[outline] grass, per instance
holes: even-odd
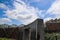
[[[14,39],[4,38],[0,38],[0,40],[16,40]]]

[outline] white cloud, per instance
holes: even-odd
[[[48,10],[47,13],[54,14],[55,16],[55,18],[60,18],[60,0],[56,0],[51,6]]]
[[[19,1],[15,0],[13,4],[15,7],[15,9],[11,10],[7,9],[9,10],[5,11],[6,14],[5,14],[8,18],[15,19],[22,22],[22,23],[26,25],[32,22],[38,18],[37,13],[41,10],[38,10],[38,9],[28,5],[23,2],[24,1],[18,0]]]
[[[0,18],[0,24],[4,24],[12,22],[9,18]]]
[[[9,9],[7,6],[2,3],[0,3],[0,8],[2,8],[6,10]]]
[[[35,7],[29,6],[29,5],[22,1],[21,0],[14,0],[14,2],[13,4],[15,9],[10,10],[10,8],[7,7],[6,5],[3,4],[3,8],[5,8],[6,9],[6,11],[4,11],[6,13],[4,16],[7,16],[8,18],[10,18],[10,19],[15,19],[15,20],[21,21],[23,24],[27,25],[28,24],[34,21],[34,20],[36,20],[36,19],[41,17],[44,18],[45,14],[41,12],[45,12],[45,10],[42,11],[42,10],[39,10],[40,9],[34,8]],[[38,0],[35,0],[35,1],[38,1]],[[39,0],[40,1],[40,0]],[[6,7],[7,7],[7,8]]]
[[[4,15],[11,19],[14,19],[20,21],[24,24],[26,25],[32,22],[38,18],[39,17],[40,17],[44,18],[46,14],[47,13],[54,14],[56,17],[55,18],[58,18],[60,17],[60,7],[59,9],[60,5],[60,1],[58,1],[56,0],[48,10],[46,13],[46,10],[38,10],[38,9],[31,6],[30,6],[24,2],[20,0],[14,0],[14,3],[13,4],[15,9],[11,10],[9,10],[11,9],[6,6],[7,5],[1,4],[0,7],[5,9],[8,10],[4,12],[7,13]],[[45,18],[44,21],[45,22],[49,20],[50,19],[55,19],[50,17],[47,18]],[[40,0],[33,0],[33,3],[35,1],[36,2],[40,2]],[[38,16],[37,17],[37,15],[38,15]]]

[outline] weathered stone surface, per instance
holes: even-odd
[[[38,40],[44,40],[44,24],[43,24],[43,20],[42,19],[38,19],[34,21],[33,23],[30,24],[25,26],[25,27],[30,27],[31,30],[30,32],[31,32],[31,40],[37,40],[38,39]],[[39,35],[37,36],[37,35]],[[40,36],[38,37],[38,36]],[[39,37],[40,37],[40,38]]]
[[[17,40],[44,40],[44,29],[43,20],[42,19],[38,19],[36,20],[30,24],[26,25],[25,26],[20,28],[21,27],[16,28],[18,27],[14,28],[9,28],[5,29],[5,31],[2,29],[0,29],[0,37],[3,37],[13,38]],[[8,36],[4,35],[8,33]],[[2,33],[2,36],[1,35]]]

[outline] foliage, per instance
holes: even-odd
[[[60,23],[60,17],[59,19],[55,18],[57,19],[52,19],[47,21],[46,23],[56,22],[57,24],[57,22]]]
[[[45,40],[60,40],[60,34],[58,33],[45,33]]]

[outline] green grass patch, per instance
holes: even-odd
[[[0,38],[0,40],[16,40],[14,39],[4,38]]]

